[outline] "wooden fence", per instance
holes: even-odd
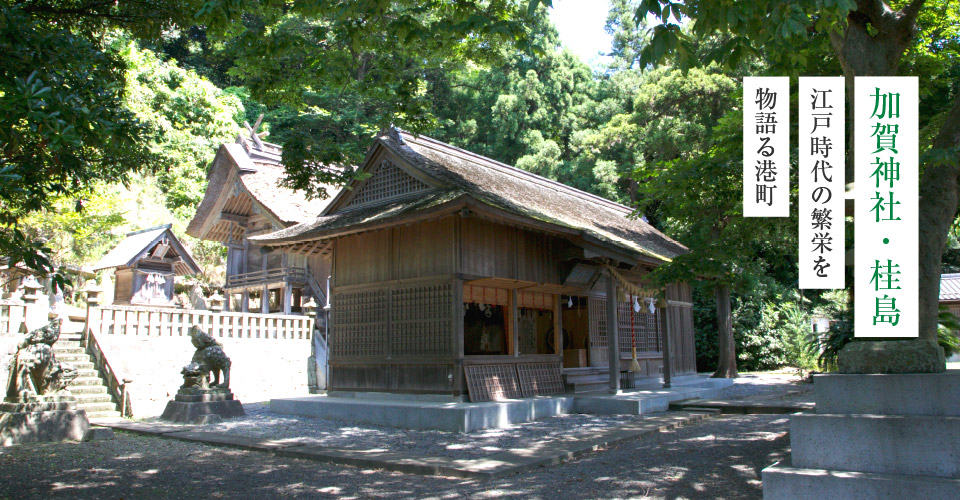
[[[192,326],[197,326],[215,338],[260,339],[311,339],[314,319],[306,316],[225,312],[118,306],[104,306],[91,309],[90,314],[92,327],[103,334],[113,334],[137,336],[189,336],[189,331]]]

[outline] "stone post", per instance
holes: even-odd
[[[90,281],[86,287],[82,291],[86,296],[86,307],[85,322],[81,338],[83,345],[87,345],[87,339],[91,326],[92,328],[91,321],[92,317],[91,313],[91,309],[96,308],[101,302],[102,289],[97,285],[95,281]]]

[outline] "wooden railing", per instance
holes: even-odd
[[[89,323],[84,329],[82,341],[86,351],[93,359],[94,364],[107,386],[109,393],[119,405],[121,417],[133,417],[132,406],[128,385],[133,380],[123,377],[112,368],[97,340],[94,329],[89,327]]]
[[[91,320],[100,333],[107,334],[147,336],[189,336],[189,331],[192,326],[197,326],[215,338],[284,339],[310,339],[312,334],[314,319],[306,316],[224,312],[215,313],[210,311],[119,306],[112,305],[91,309]]]
[[[225,288],[233,288],[260,285],[268,283],[273,283],[281,281],[305,283],[307,278],[307,273],[304,267],[293,267],[287,266],[283,267],[232,275],[227,275]]]

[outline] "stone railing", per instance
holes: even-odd
[[[118,404],[120,411],[121,417],[133,417],[131,399],[129,391],[129,383],[133,381],[128,378],[124,378],[111,366],[98,342],[96,335],[92,329],[85,327],[82,342],[87,353],[91,356],[96,367],[105,382],[110,394]]]
[[[26,305],[21,302],[9,300],[0,300],[0,336],[16,336],[20,334],[26,319]]]
[[[189,329],[193,326],[197,326],[215,338],[260,339],[311,339],[314,319],[306,316],[249,313],[217,312],[197,310],[119,306],[111,305],[91,309],[91,326],[103,334],[142,336],[189,336]]]

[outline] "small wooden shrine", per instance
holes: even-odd
[[[617,391],[621,374],[636,347],[640,376],[660,377],[665,370],[664,353],[669,357],[668,373],[695,373],[694,338],[690,287],[682,282],[657,291],[644,286],[647,272],[688,250],[643,221],[629,218],[630,208],[423,136],[390,129],[377,137],[360,169],[370,175],[347,186],[313,220],[251,238],[249,243],[294,255],[329,257],[332,267],[330,355],[330,390],[444,395],[477,401],[560,393],[565,390],[562,375],[590,369]]]
[[[174,234],[169,224],[128,233],[121,243],[105,255],[94,267],[95,271],[111,268],[115,268],[114,279],[114,305],[120,305],[163,307],[174,307],[174,276],[200,273],[200,269],[188,251]]]

